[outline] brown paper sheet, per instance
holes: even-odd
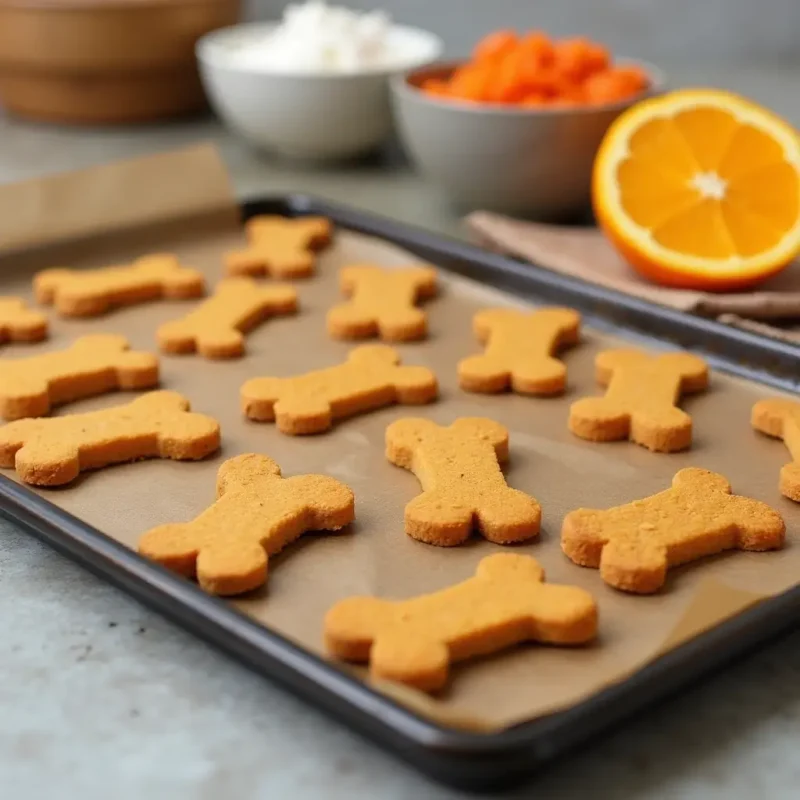
[[[717,319],[727,324],[792,343],[800,343],[800,263],[796,263],[767,281],[757,290],[715,293],[658,286],[637,275],[597,228],[561,226],[524,221],[485,211],[477,211],[468,215],[465,220],[467,228],[483,247],[530,261],[538,265],[659,304]]]
[[[537,496],[545,511],[541,540],[514,548],[542,561],[550,581],[582,585],[596,596],[600,610],[600,638],[584,650],[526,646],[455,667],[447,692],[432,698],[398,686],[377,687],[419,713],[456,727],[488,732],[569,706],[633,673],[661,653],[769,595],[784,591],[800,580],[800,548],[796,544],[800,509],[777,493],[778,470],[788,457],[782,444],[755,434],[748,425],[751,404],[769,393],[757,385],[715,373],[710,390],[685,402],[695,421],[696,441],[691,452],[661,456],[627,443],[596,445],[573,438],[565,428],[569,403],[580,395],[597,393],[591,362],[598,351],[623,341],[588,329],[582,344],[565,355],[571,381],[566,397],[555,399],[469,395],[458,390],[454,366],[461,357],[479,351],[471,331],[471,317],[479,307],[522,304],[493,289],[442,273],[442,295],[429,303],[431,340],[399,347],[406,362],[433,367],[443,388],[440,402],[425,408],[389,408],[343,422],[328,434],[306,438],[286,437],[269,424],[250,423],[241,417],[237,392],[245,379],[260,375],[284,376],[341,362],[350,347],[326,337],[324,311],[339,299],[336,268],[353,261],[390,265],[409,262],[410,256],[377,240],[341,232],[334,247],[320,257],[319,277],[297,284],[302,308],[298,316],[272,319],[248,337],[248,355],[240,361],[209,362],[196,357],[162,357],[163,386],[186,394],[197,409],[220,419],[225,444],[220,455],[202,463],[141,462],[85,475],[68,488],[41,492],[47,499],[132,547],[146,529],[164,522],[189,520],[213,501],[216,469],[224,459],[249,450],[269,454],[281,464],[285,475],[323,472],[349,483],[356,495],[357,523],[340,534],[308,535],[271,561],[269,586],[234,602],[234,606],[315,653],[322,653],[321,620],[332,603],[356,593],[401,598],[438,589],[471,576],[479,559],[498,548],[478,538],[459,548],[439,549],[411,540],[402,531],[403,507],[420,491],[415,477],[385,460],[382,443],[387,423],[407,415],[425,415],[442,424],[464,415],[485,415],[500,421],[510,429],[509,484]],[[787,519],[790,543],[782,553],[721,555],[671,571],[665,591],[653,597],[631,597],[604,586],[597,571],[577,568],[562,555],[557,539],[563,514],[579,506],[605,508],[665,489],[675,471],[691,464],[727,474],[737,491],[773,504]],[[55,243],[65,228],[52,224],[62,202],[70,205],[83,240],[0,257],[0,290],[30,296],[31,271],[57,263],[90,267],[168,248],[207,273],[212,284],[219,276],[221,253],[243,241],[230,213],[177,229],[151,226],[149,214],[132,230],[128,199],[158,195],[161,186],[181,183],[188,157],[195,170],[217,172],[219,162],[207,152],[158,160],[157,183],[150,169],[120,167],[63,177],[52,195],[44,184],[19,190],[42,201],[27,208],[29,228],[24,241],[33,243],[34,219],[41,219],[40,243]],[[40,345],[3,347],[2,357],[18,357],[65,347],[76,335],[110,331],[126,334],[135,348],[154,349],[155,327],[191,309],[192,302],[157,302],[117,311],[93,322],[53,319],[53,338]],[[87,240],[89,212],[79,207],[96,180],[102,182],[107,203],[99,233],[120,222],[118,236]],[[216,187],[209,197],[192,199],[201,214],[225,200],[213,175],[193,175],[194,186]],[[80,412],[125,402],[130,396],[120,393],[68,405],[57,413]],[[13,213],[13,192],[0,195],[0,220]]]
[[[131,159],[20,183],[0,186],[0,249],[4,252],[89,236],[111,234],[155,224],[160,225],[187,217],[198,218],[227,209],[228,213],[235,212],[235,202],[227,172],[213,145],[199,144],[181,150]]]

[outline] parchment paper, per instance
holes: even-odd
[[[224,446],[219,455],[201,463],[146,462],[112,467],[83,476],[68,488],[41,492],[45,498],[132,547],[144,531],[163,522],[190,520],[214,500],[215,473],[222,460],[243,452],[263,452],[278,460],[286,476],[321,471],[348,483],[356,494],[357,522],[343,533],[308,535],[271,560],[268,587],[233,602],[237,608],[312,651],[322,653],[321,621],[331,604],[356,593],[401,598],[432,591],[469,577],[482,557],[499,548],[478,538],[463,547],[440,549],[414,541],[403,533],[403,506],[420,491],[415,477],[384,459],[384,431],[388,423],[403,416],[424,415],[444,425],[463,415],[487,415],[510,429],[511,460],[506,474],[510,485],[535,495],[544,508],[541,540],[514,548],[540,559],[550,581],[580,585],[594,593],[600,608],[600,639],[591,647],[567,650],[530,645],[455,667],[448,689],[436,698],[385,684],[377,688],[444,724],[477,730],[495,730],[566,707],[635,672],[659,654],[766,597],[786,590],[800,580],[800,548],[797,543],[800,508],[778,495],[778,470],[789,458],[782,443],[757,435],[748,425],[751,405],[771,391],[715,372],[710,390],[683,403],[695,421],[695,444],[688,453],[657,455],[629,443],[593,444],[574,438],[566,428],[567,409],[574,398],[598,392],[591,365],[596,352],[624,341],[587,329],[580,345],[565,353],[570,385],[566,396],[556,399],[471,395],[458,390],[455,368],[458,359],[480,350],[470,330],[473,312],[488,305],[523,305],[496,290],[441,272],[442,294],[427,304],[431,333],[428,341],[399,347],[405,362],[434,368],[441,383],[441,401],[428,407],[389,408],[341,422],[328,434],[305,438],[283,436],[271,425],[244,421],[239,410],[239,387],[246,379],[261,375],[285,376],[342,362],[350,345],[327,338],[324,311],[339,300],[337,268],[352,261],[397,265],[415,260],[391,245],[341,231],[334,246],[320,257],[318,277],[296,284],[302,305],[298,316],[273,318],[248,337],[245,359],[213,363],[195,356],[161,357],[163,386],[186,394],[196,410],[216,416],[222,425]],[[215,153],[204,148],[0,191],[0,232],[15,248],[26,242],[28,251],[0,256],[0,291],[30,297],[31,271],[55,265],[99,266],[157,250],[173,250],[188,264],[204,270],[212,284],[221,275],[221,253],[242,243],[233,201]],[[692,464],[725,473],[737,492],[769,502],[786,517],[789,536],[785,551],[765,554],[730,553],[672,570],[663,593],[650,597],[633,597],[605,587],[597,571],[575,567],[560,551],[558,537],[563,514],[579,506],[603,508],[666,489],[674,472]],[[85,322],[52,318],[52,339],[40,345],[9,345],[0,350],[1,357],[20,357],[67,346],[74,337],[95,332],[123,332],[135,348],[153,350],[156,326],[189,311],[193,302],[153,302]],[[58,414],[103,408],[129,400],[130,395],[116,393],[59,408]],[[27,226],[25,237],[13,236],[20,211]],[[103,214],[98,217],[97,184],[103,185]],[[161,197],[157,221],[147,198]],[[170,186],[171,200],[165,203],[163,187]]]

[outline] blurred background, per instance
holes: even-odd
[[[355,9],[385,9],[400,23],[429,29],[443,38],[448,56],[464,55],[483,34],[500,26],[523,29],[541,28],[556,36],[584,35],[605,43],[612,51],[666,65],[681,64],[762,64],[766,66],[800,63],[800,0],[625,0],[380,0],[348,0],[346,5]],[[281,0],[247,0],[244,11],[249,19],[279,18],[286,3]]]

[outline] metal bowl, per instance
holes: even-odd
[[[643,67],[650,78],[650,87],[643,94],[622,102],[599,106],[543,109],[453,101],[431,96],[419,88],[429,78],[446,79],[459,64],[454,63],[434,65],[392,79],[392,100],[400,138],[409,156],[422,173],[441,187],[457,205],[465,210],[482,209],[546,220],[557,220],[575,216],[589,208],[592,167],[597,150],[607,129],[619,114],[639,100],[662,91],[666,82],[661,71],[645,62],[619,61]]]

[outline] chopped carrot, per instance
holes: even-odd
[[[489,90],[489,99],[501,103],[517,103],[526,95],[526,87],[522,75],[521,63],[517,54],[510,54],[498,65]]]
[[[608,48],[583,37],[553,41],[542,31],[530,31],[521,35],[512,30],[498,30],[482,38],[474,49],[472,59],[459,67],[446,79],[429,79],[422,84],[422,90],[433,96],[488,103],[515,104],[525,107],[572,107],[589,104],[601,104],[629,99],[642,92],[648,86],[648,76],[639,66],[615,66]]]
[[[591,42],[583,38],[561,40],[554,45],[554,61],[556,69],[566,78],[572,81],[582,81],[591,71]]]
[[[647,75],[641,67],[634,65],[616,66],[612,70],[616,75],[628,85],[632,92],[639,92],[645,90],[649,83]]]
[[[562,101],[561,105],[581,105],[586,103],[586,92],[584,84],[562,84],[561,89],[556,99]]]
[[[545,94],[537,92],[531,92],[524,97],[520,103],[521,107],[527,107],[540,108],[548,104],[551,99]]]
[[[450,95],[449,85],[447,81],[439,79],[429,78],[422,83],[421,86],[422,90],[431,95],[444,97]]]
[[[612,68],[596,73],[588,78],[585,84],[586,99],[589,103],[598,104],[620,101],[641,92],[646,86],[646,80],[639,69],[623,67]]]
[[[564,83],[561,77],[556,71],[551,68],[545,69],[543,69],[533,72],[526,73],[525,85],[531,91],[541,93],[549,97],[553,97],[559,95],[562,91]]]
[[[461,67],[452,77],[449,84],[450,95],[457,98],[476,101],[483,101],[489,99],[492,77],[488,71],[477,66]]]
[[[589,74],[600,72],[608,68],[611,62],[610,54],[607,48],[599,44],[590,42],[586,54],[586,62]]]
[[[554,49],[553,44],[547,36],[543,32],[537,31],[533,31],[522,37],[519,42],[518,50],[528,55],[543,68],[552,64],[554,54]]]
[[[501,30],[489,34],[482,39],[476,46],[473,52],[473,57],[476,62],[488,62],[501,59],[506,55],[516,49],[520,38],[514,30]]]

